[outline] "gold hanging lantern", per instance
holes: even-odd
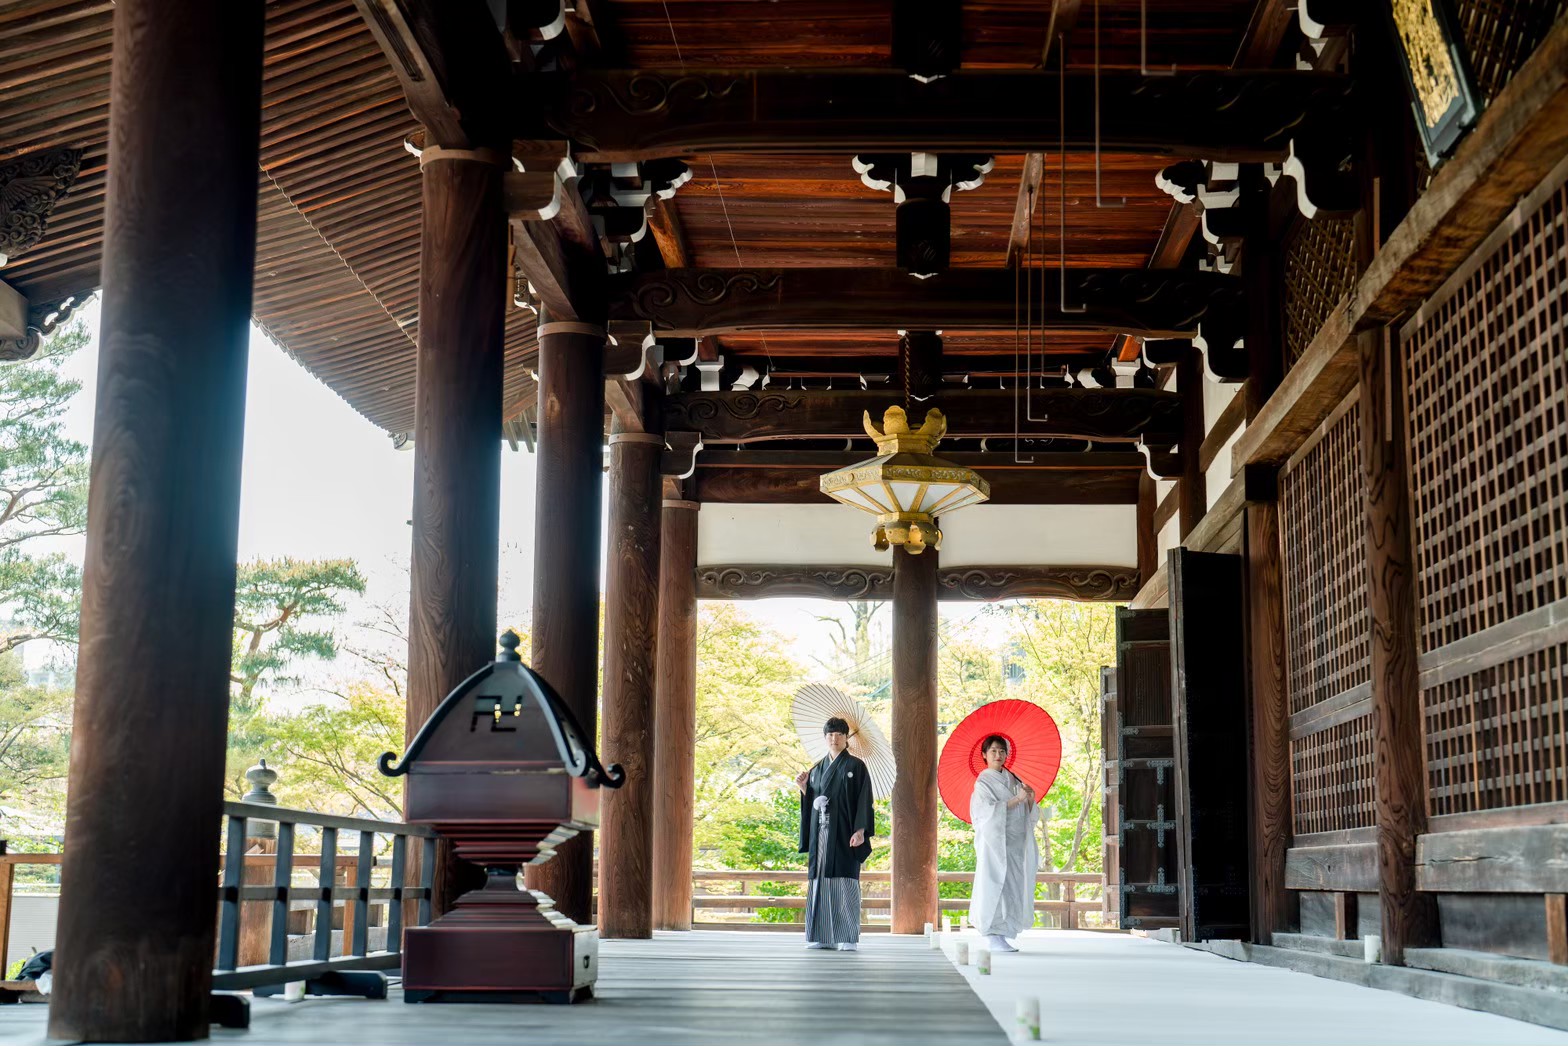
[[[989,484],[973,470],[956,465],[934,455],[934,446],[946,434],[947,422],[940,410],[930,409],[918,431],[910,429],[905,409],[895,405],[886,410],[880,431],[867,411],[864,416],[865,431],[876,442],[878,456],[821,476],[820,490],[835,500],[878,517],[871,541],[878,551],[902,544],[910,554],[918,554],[928,546],[940,550],[941,534],[935,519],[989,498]]]

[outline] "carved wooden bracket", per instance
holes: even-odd
[[[75,148],[57,148],[25,154],[0,165],[0,266],[24,252],[42,239],[54,209],[73,183],[79,171],[82,151]]]
[[[666,446],[661,457],[661,475],[678,479],[685,479],[691,476],[696,468],[696,458],[703,448],[701,433],[685,431],[670,431],[665,434]]]
[[[23,337],[15,339],[0,339],[0,362],[19,362],[34,358],[42,348],[43,340],[71,318],[75,311],[91,299],[91,295],[67,297],[54,302],[31,305],[28,310],[27,332]]]

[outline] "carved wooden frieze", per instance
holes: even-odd
[[[519,77],[516,137],[526,139],[569,138],[587,158],[620,162],[713,151],[870,153],[920,150],[981,153],[1038,151],[1042,148],[1167,154],[1227,160],[1284,160],[1290,141],[1304,132],[1350,138],[1358,123],[1351,79],[1333,74],[1288,71],[1200,72],[1153,78],[1131,71],[1108,71],[1070,70],[1061,78],[1054,72],[1014,70],[962,70],[925,84],[897,70],[794,71],[783,69],[657,71],[580,69],[570,73],[540,73]]]
[[[610,319],[649,322],[656,331],[688,338],[756,330],[1015,330],[1018,286],[1010,269],[954,269],[920,282],[895,269],[717,269],[687,268],[624,275],[614,280]],[[1240,341],[1243,328],[1242,292],[1239,279],[1221,273],[1139,269],[1068,269],[1065,289],[1058,269],[1042,272],[1044,302],[1067,301],[1068,311],[1047,308],[1043,322],[1045,329],[1117,333],[1156,338],[1206,338],[1211,345],[1228,347]]]
[[[1019,567],[978,566],[938,570],[938,598],[944,600],[993,601],[1004,599],[1030,599],[1053,598],[1087,601],[1129,602],[1139,590],[1139,576],[1136,567],[1102,566],[1025,566]]]
[[[42,240],[47,224],[57,204],[73,183],[80,169],[82,150],[74,148],[55,148],[26,154],[0,164],[0,266]]]
[[[723,565],[697,568],[697,594],[699,599],[722,599],[733,600],[778,597],[816,598],[846,601],[891,599],[893,576],[891,567],[755,565]]]
[[[1138,571],[1133,567],[1103,566],[976,566],[939,570],[937,596],[943,601],[984,601],[1051,598],[1087,601],[1129,602],[1139,589]],[[891,567],[765,565],[748,564],[699,567],[697,574],[698,598],[736,600],[782,597],[815,598],[844,601],[892,599],[893,572]]]
[[[1034,389],[1031,399],[1036,420],[1019,420],[1014,392],[999,390],[965,390],[944,395],[934,401],[947,416],[949,436],[975,437],[1052,436],[1175,446],[1180,434],[1180,399],[1177,394],[1156,389]],[[665,398],[665,428],[699,431],[707,443],[742,443],[772,439],[864,437],[863,418],[867,411],[878,418],[890,403],[887,393],[852,391],[684,393]]]

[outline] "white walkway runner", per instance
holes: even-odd
[[[979,938],[970,936],[971,965],[960,970],[1003,1027],[1013,1028],[1016,998],[1028,992],[1040,998],[1042,1041],[1053,1043],[1179,1046],[1183,1044],[1265,1044],[1269,1046],[1374,1046],[1400,1044],[1471,1046],[1486,1044],[1568,1044],[1568,1033],[1494,1015],[1262,965],[1230,960],[1191,949],[1128,935],[1065,931],[1029,931],[1019,941],[1021,953],[993,956],[991,976],[979,976],[971,963]]]

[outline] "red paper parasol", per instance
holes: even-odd
[[[1042,800],[1054,782],[1061,763],[1062,745],[1059,729],[1050,715],[1037,705],[1021,700],[1002,700],[983,705],[967,716],[950,734],[944,744],[938,767],[939,791],[946,806],[960,820],[971,824],[969,809],[976,779],[985,766],[980,746],[990,735],[1000,735],[1008,741],[1009,755],[1004,766],[1035,790],[1038,800]]]

